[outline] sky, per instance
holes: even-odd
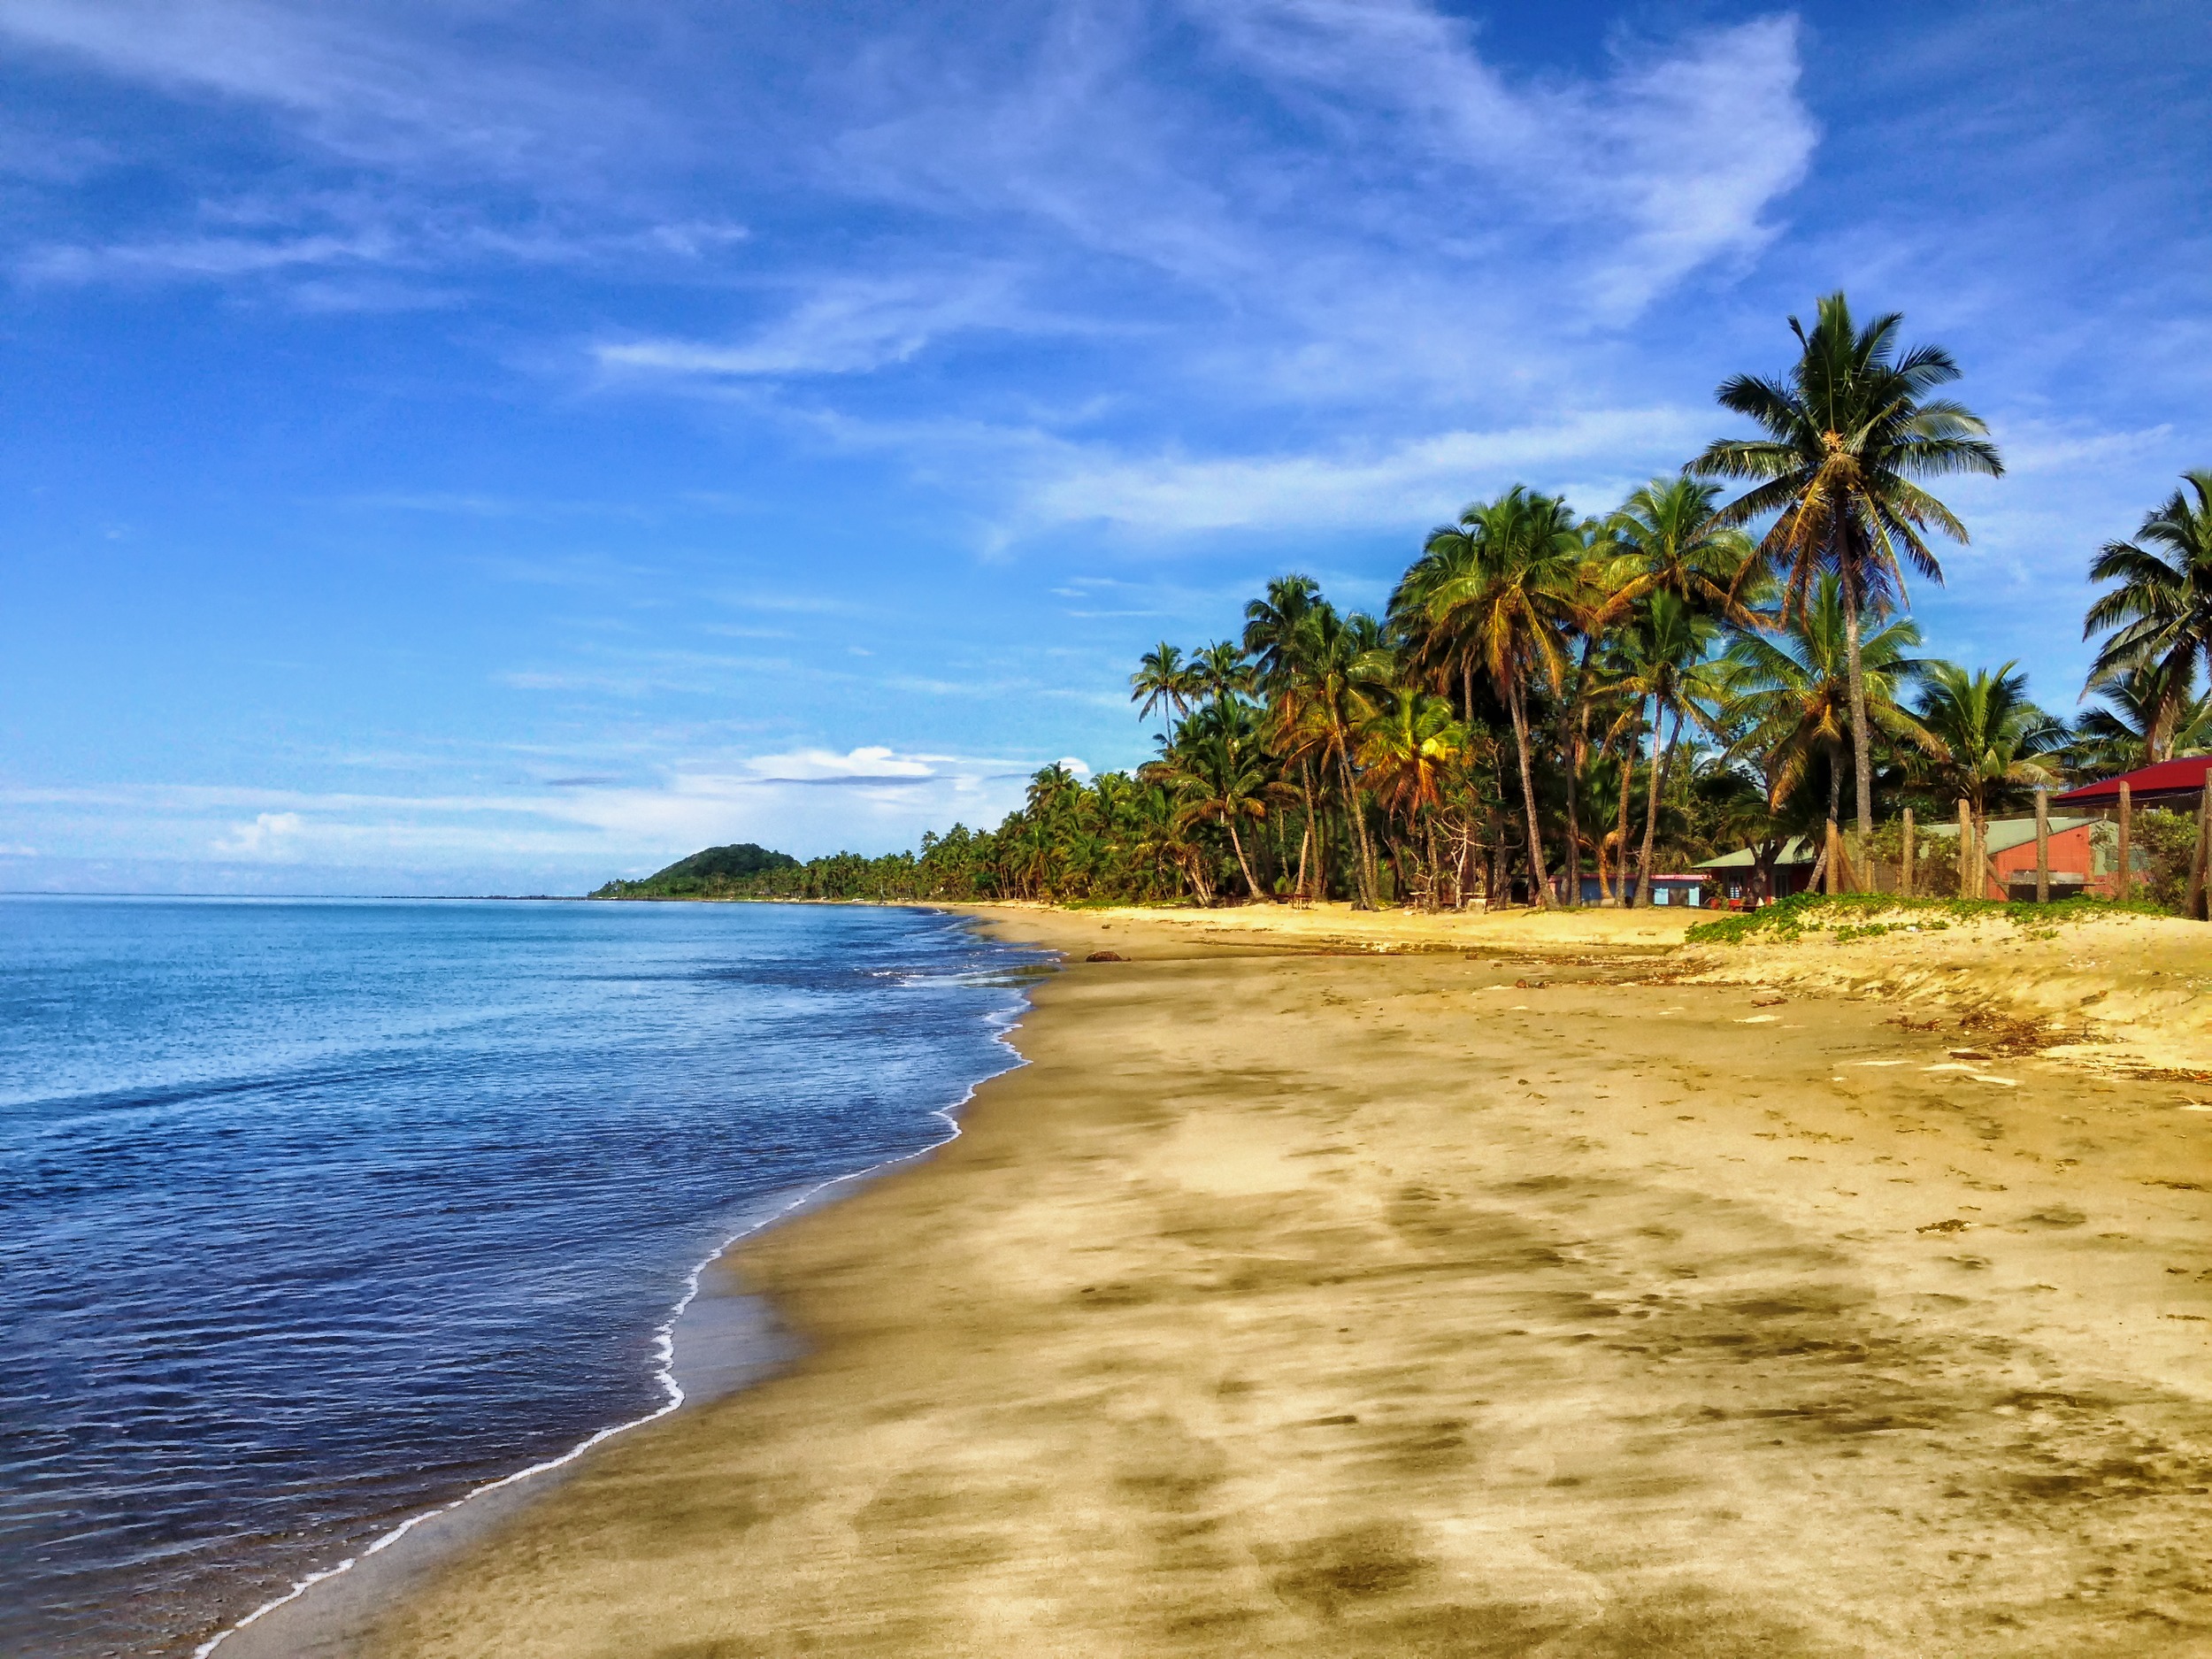
[[[1422,0],[1032,0],[1030,4],[782,4],[5,0],[0,42],[0,890],[572,894],[721,841],[882,853],[956,820],[994,825],[1040,764],[1129,767],[1150,752],[1126,680],[1142,649],[1227,637],[1268,577],[1310,572],[1341,605],[1377,607],[1431,526],[1515,481],[1597,512],[1740,425],[1712,400],[1724,376],[1787,367],[1787,319],[1833,289],[1954,352],[2008,472],[1943,488],[1972,534],[1911,597],[1931,651],[1978,665],[2018,659],[2047,707],[2077,708],[2087,559],[2212,459],[2212,34],[2200,4],[1448,4]]]

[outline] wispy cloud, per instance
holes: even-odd
[[[661,337],[602,342],[592,349],[598,364],[608,371],[633,373],[749,377],[860,373],[910,360],[934,340],[975,329],[1011,329],[1023,323],[1010,272],[987,270],[965,272],[933,283],[913,278],[882,279],[833,277],[813,287],[792,311],[745,339],[727,343]]]
[[[1701,411],[1659,407],[1594,412],[1555,423],[1489,432],[1454,431],[1362,452],[1203,457],[1127,457],[1076,452],[1031,487],[1017,511],[1033,526],[1092,521],[1169,533],[1419,521],[1457,505],[1461,498],[1532,473],[1556,485],[1594,461],[1633,467],[1640,457],[1655,470],[1680,453],[1702,426]]]

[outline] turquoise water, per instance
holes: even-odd
[[[1014,1062],[997,1035],[1018,1011],[1025,956],[927,912],[786,906],[0,899],[0,1652],[44,1655],[180,1654],[421,1510],[664,1406],[673,1392],[657,1341],[695,1266],[726,1239],[820,1182],[929,1147],[972,1084]]]

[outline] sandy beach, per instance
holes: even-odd
[[[2194,933],[2127,957],[2180,987],[2014,993],[2037,975],[1999,961],[1986,994],[1898,945],[1864,965],[1728,965],[1670,955],[1685,918],[1536,918],[1490,927],[1254,915],[1154,917],[1001,910],[994,926],[1071,952],[1017,1038],[1029,1065],[985,1086],[957,1141],[919,1165],[747,1246],[729,1271],[770,1299],[804,1356],[776,1379],[617,1440],[428,1576],[357,1648],[382,1659],[849,1655],[2104,1655],[2212,1652],[2212,1086],[2190,1081]],[[1960,1017],[2065,1001],[2077,1042],[1976,1040]],[[2093,964],[2079,935],[2017,949]]]

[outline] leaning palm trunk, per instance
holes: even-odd
[[[1338,751],[1346,815],[1350,823],[1359,871],[1362,907],[1371,910],[1378,909],[1376,862],[1355,779],[1344,745],[1340,741]]]
[[[1226,820],[1230,836],[1240,871],[1247,883],[1248,896],[1256,902],[1261,897],[1258,885],[1255,878],[1237,829],[1233,816],[1230,816]]]
[[[1297,891],[1302,900],[1310,902],[1314,895],[1308,889],[1308,857],[1314,842],[1315,803],[1310,757],[1302,754],[1300,758],[1302,787],[1304,814],[1297,881]]]
[[[1539,909],[1548,908],[1549,901],[1529,753],[1528,727],[1520,683],[1517,680],[1509,682],[1508,700],[1515,731],[1531,860],[1531,896],[1532,904]]]

